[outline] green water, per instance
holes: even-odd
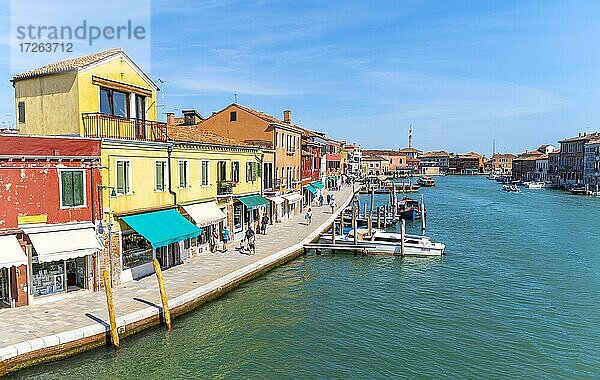
[[[600,199],[580,197],[552,190],[526,190],[519,194],[501,192],[497,184],[480,177],[440,177],[436,188],[424,190],[428,212],[428,234],[447,245],[447,257],[428,259],[385,257],[358,257],[344,254],[302,257],[175,321],[171,334],[157,328],[123,340],[121,352],[100,349],[63,361],[27,369],[15,375],[24,378],[158,379],[163,378],[352,378],[600,378]],[[417,233],[416,222],[408,230]]]

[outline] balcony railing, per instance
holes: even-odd
[[[167,131],[167,124],[161,122],[137,119],[122,118],[111,115],[96,113],[86,113],[82,115],[84,128],[85,137],[108,138],[165,142],[168,140]]]
[[[221,181],[223,182],[218,182],[217,187],[217,195],[220,196],[228,196],[233,194],[233,190],[235,186],[235,183],[228,181]]]

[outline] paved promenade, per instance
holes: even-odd
[[[77,292],[61,300],[19,308],[0,310],[0,361],[15,355],[61,343],[63,335],[66,341],[78,338],[68,334],[76,329],[80,335],[86,336],[86,329],[91,333],[106,330],[108,317],[104,292]],[[300,243],[312,234],[332,217],[330,206],[313,207],[313,223],[309,226],[305,224],[303,215],[298,215],[289,220],[269,226],[266,235],[257,235],[257,251],[255,255],[244,255],[233,249],[238,243],[230,244],[228,253],[205,254],[194,257],[184,264],[163,271],[171,307],[183,304],[189,299],[205,291],[209,285],[215,286],[216,281],[226,281],[227,277],[247,268],[254,268],[292,246]],[[152,312],[156,314],[160,300],[156,277],[152,275],[145,278],[116,287],[113,291],[117,317]],[[351,196],[352,189],[344,186],[340,191],[334,192],[339,209]],[[174,322],[175,328],[177,323],[176,318]]]

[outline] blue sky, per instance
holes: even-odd
[[[582,132],[600,130],[600,45],[597,40],[600,35],[600,1],[379,1],[375,2],[297,1],[213,1],[153,0],[152,6],[151,76],[162,79],[166,110],[196,109],[205,116],[233,102],[233,94],[237,92],[239,103],[280,117],[284,108],[292,108],[294,121],[307,128],[327,131],[331,137],[344,139],[374,148],[396,148],[407,145],[407,126],[413,125],[415,146],[424,150],[443,149],[458,152],[474,150],[489,154],[495,138],[497,150],[518,152]],[[0,7],[0,79],[0,121],[11,120],[14,110],[8,54],[10,8],[3,3]]]

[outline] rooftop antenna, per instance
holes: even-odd
[[[493,139],[493,143],[492,156],[495,155],[495,139]]]
[[[409,132],[408,147],[411,148],[412,148],[412,125],[410,125],[409,128]]]
[[[237,95],[239,94],[235,93],[234,94],[234,103],[238,104],[237,103]]]

